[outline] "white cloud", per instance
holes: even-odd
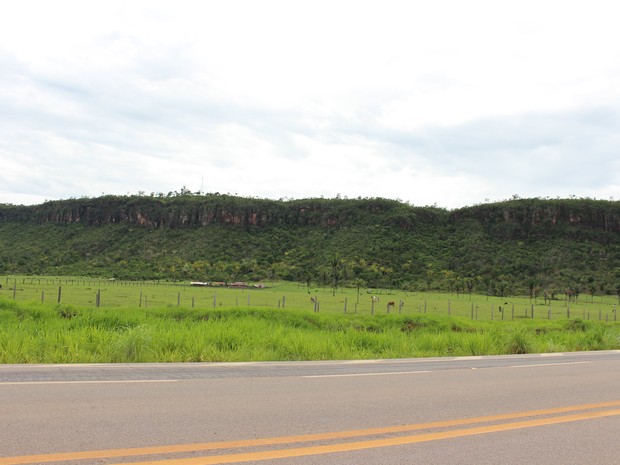
[[[0,21],[0,131],[0,202],[29,203],[55,198],[111,193],[175,191],[183,187],[263,197],[350,196],[397,198],[414,203],[454,207],[513,196],[567,196],[620,197],[618,159],[620,100],[620,38],[611,1],[563,2],[549,0],[510,2],[445,0],[436,2],[377,1],[305,2],[232,0],[228,2],[170,1],[51,1],[26,0],[5,5]]]

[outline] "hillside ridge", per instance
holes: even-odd
[[[433,207],[416,207],[400,201],[380,198],[273,200],[222,195],[185,193],[171,196],[109,196],[51,201],[32,206],[0,205],[0,274],[62,274],[108,276],[126,279],[251,280],[281,279],[305,282],[309,285],[392,287],[416,289],[481,290],[491,294],[504,293],[562,292],[571,287],[587,293],[620,293],[620,202],[586,199],[516,199],[450,210]]]
[[[509,222],[531,225],[578,224],[593,229],[620,232],[620,202],[614,201],[583,199],[516,199],[465,207],[450,211],[435,207],[416,207],[400,201],[380,198],[334,199],[313,198],[296,200],[275,200],[240,197],[216,194],[184,194],[170,197],[142,196],[106,196],[90,198],[49,201],[39,205],[27,206],[0,205],[0,221],[26,221],[57,224],[80,223],[90,226],[125,223],[151,227],[206,226],[214,224],[225,224],[258,226],[268,224],[285,224],[334,226],[344,222],[359,221],[362,214],[371,214],[401,216],[403,227],[409,226],[408,221],[422,214],[428,219],[437,219],[447,216],[454,222],[466,217],[486,223]]]

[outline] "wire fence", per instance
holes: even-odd
[[[617,299],[613,296],[586,296],[582,301],[530,299],[522,297],[511,297],[443,294],[419,292],[415,293],[391,290],[371,291],[342,288],[338,289],[310,289],[302,285],[276,283],[263,287],[241,286],[193,286],[188,282],[131,281],[64,277],[16,277],[8,276],[0,279],[0,297],[21,302],[36,302],[98,308],[180,308],[205,309],[239,307],[255,307],[284,308],[334,313],[376,315],[389,314],[410,315],[417,314],[444,315],[475,320],[508,321],[519,319],[578,319],[617,322]]]

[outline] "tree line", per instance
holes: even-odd
[[[273,200],[184,191],[170,195],[111,196],[53,201],[33,206],[0,205],[0,274],[78,275],[139,279],[246,281],[285,280],[304,282],[307,286],[385,288],[445,290],[457,293],[483,292],[493,296],[517,294],[552,298],[562,293],[573,298],[620,293],[620,202],[585,199],[517,199],[448,211],[437,207],[417,207],[395,200],[378,198]]]

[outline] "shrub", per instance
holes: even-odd
[[[523,326],[518,326],[513,328],[511,332],[508,334],[505,346],[505,352],[509,354],[525,354],[534,352],[533,347],[534,345],[530,335],[528,334]]]

